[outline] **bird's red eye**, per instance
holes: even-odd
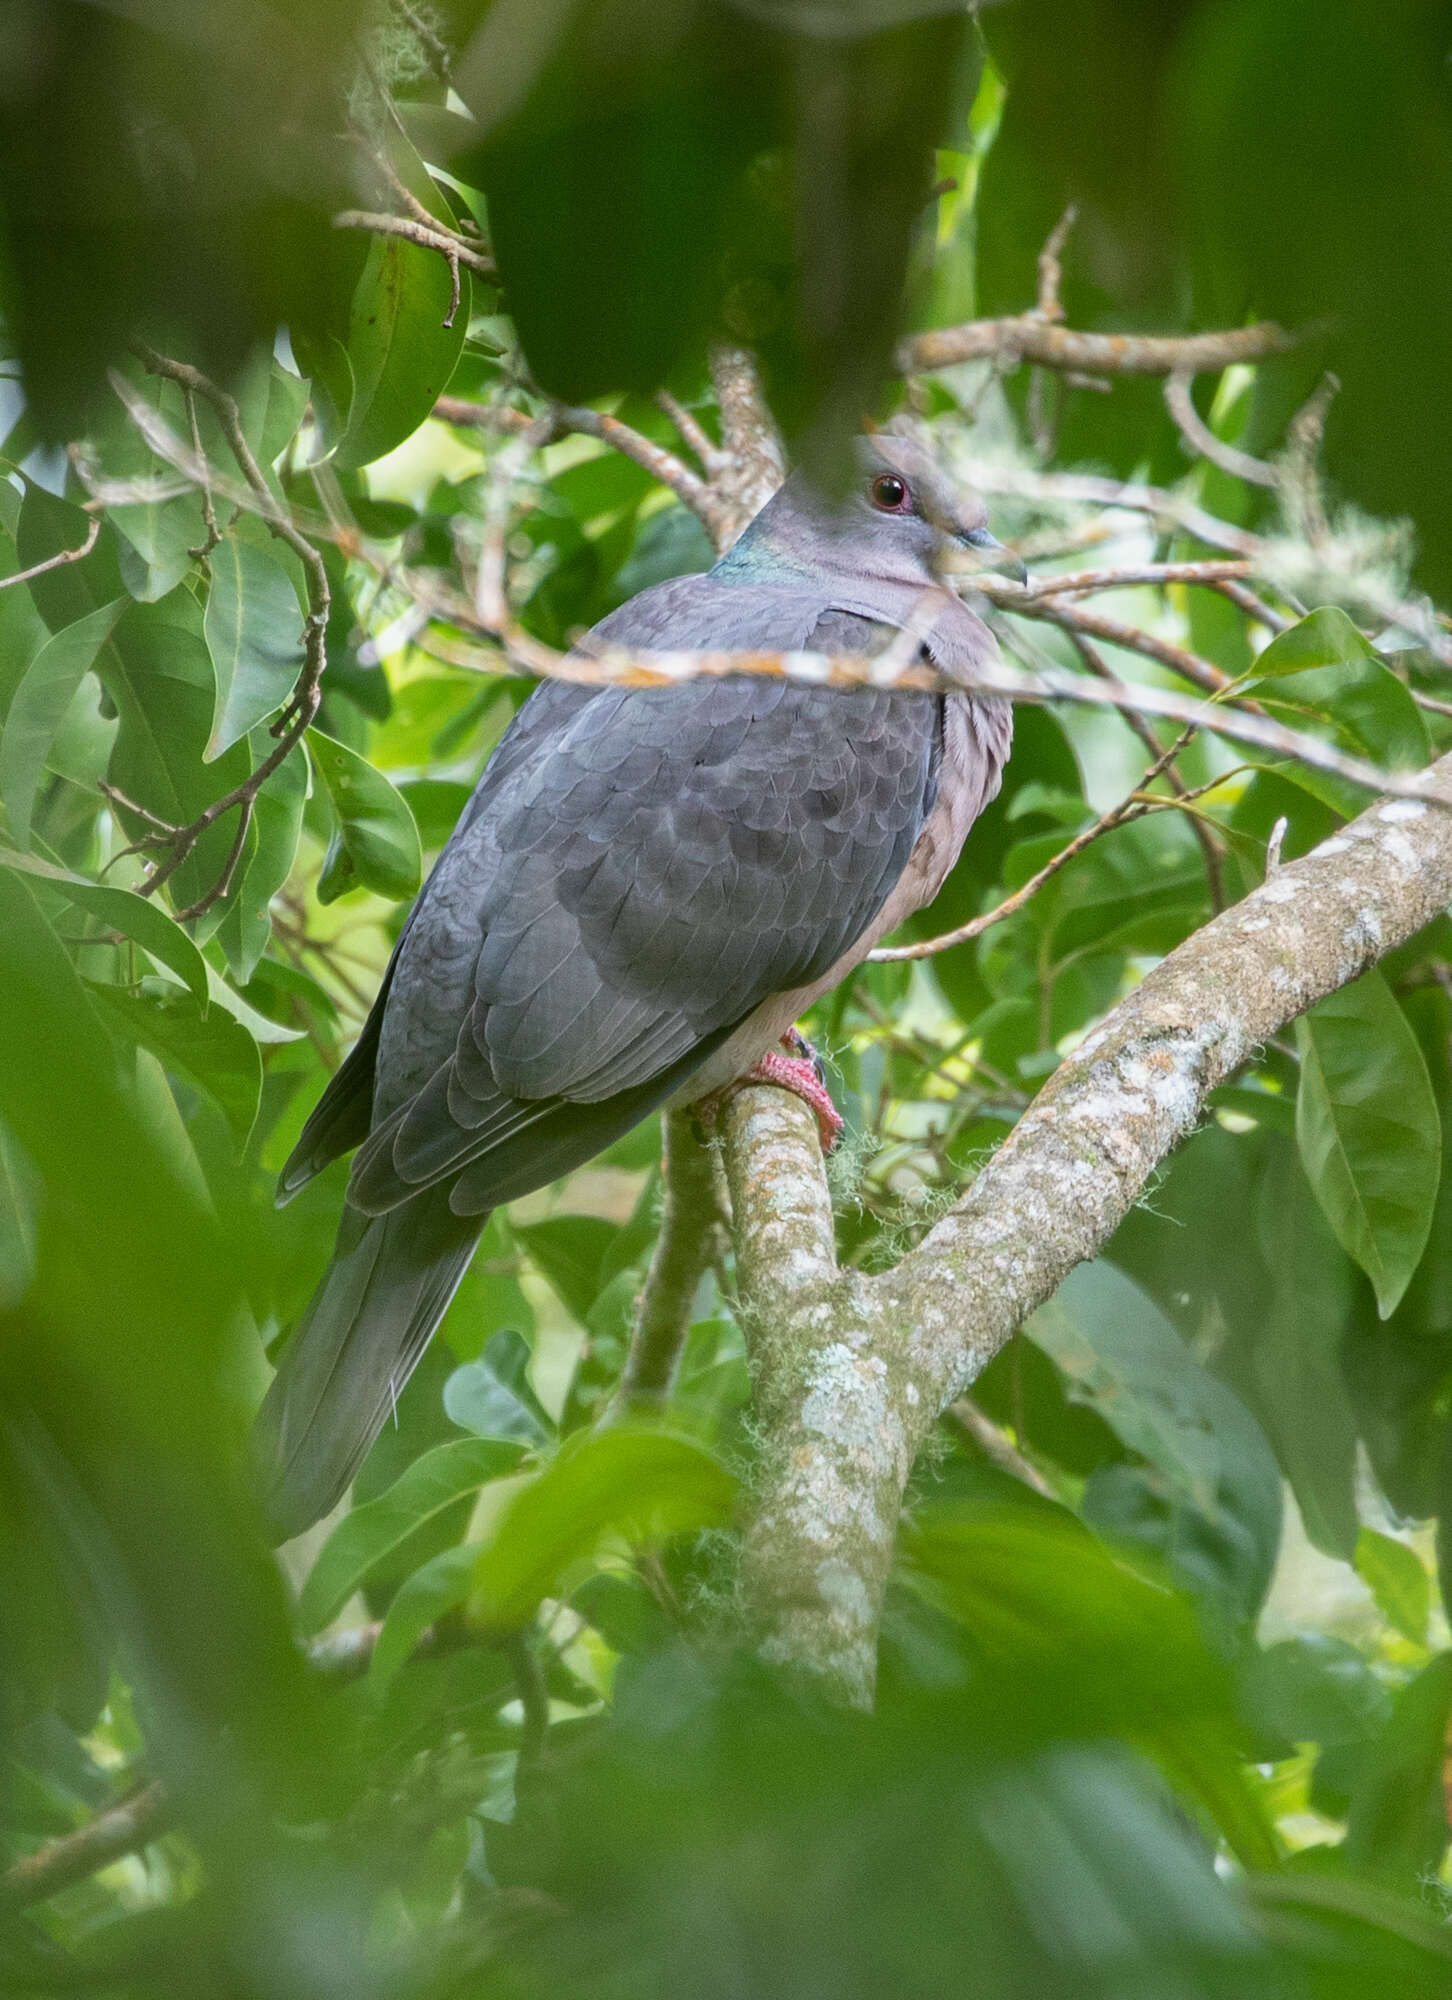
[[[870,490],[872,502],[880,511],[899,512],[910,512],[911,498],[909,488],[901,478],[888,472],[877,476],[873,479]]]

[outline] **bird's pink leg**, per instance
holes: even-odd
[[[699,1121],[709,1129],[715,1125],[721,1108],[727,1098],[746,1085],[757,1083],[774,1084],[799,1096],[812,1108],[817,1120],[820,1144],[824,1153],[831,1151],[843,1129],[843,1120],[826,1089],[815,1049],[794,1027],[783,1036],[781,1047],[768,1050],[751,1068],[726,1087],[699,1101],[693,1108]]]

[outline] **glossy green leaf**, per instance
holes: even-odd
[[[235,890],[217,934],[232,976],[245,985],[252,977],[272,935],[271,901],[288,880],[297,854],[308,785],[308,766],[305,753],[298,747],[281,763],[257,794],[247,846],[237,874]],[[247,739],[255,768],[274,746],[266,730],[257,730]]]
[[[1342,1345],[1356,1312],[1354,1272],[1325,1222],[1291,1145],[1279,1141],[1270,1148],[1259,1197],[1258,1236],[1274,1289],[1268,1313],[1247,1347],[1246,1361],[1253,1386],[1245,1389],[1291,1484],[1310,1540],[1327,1553],[1349,1562],[1357,1546],[1357,1421],[1341,1365]]]
[[[620,1427],[592,1433],[571,1444],[520,1491],[498,1519],[492,1539],[478,1555],[472,1586],[479,1616],[491,1627],[508,1630],[524,1621],[572,1563],[590,1553],[607,1533],[648,1540],[725,1523],[731,1518],[736,1484],[719,1462],[694,1441],[663,1431]]]
[[[213,675],[203,636],[201,611],[186,591],[176,592],[156,605],[131,604],[98,658],[97,670],[121,720],[110,762],[110,780],[129,799],[171,825],[185,825],[246,776],[252,767],[245,745],[237,744],[209,767],[202,762],[213,709]],[[217,882],[226,867],[236,831],[235,815],[228,813],[208,827],[169,881],[169,897],[179,908],[198,900]],[[217,905],[198,922],[196,935],[206,937],[220,924],[225,905]],[[131,839],[148,830],[145,821],[119,806],[118,814]]]
[[[15,689],[0,737],[0,798],[5,805],[11,837],[19,847],[28,848],[36,796],[53,741],[85,674],[91,669],[123,610],[125,601],[114,601],[63,627],[42,644]]]
[[[205,530],[199,499],[194,492],[165,499],[111,508],[107,514],[118,532],[118,565],[129,594],[137,601],[158,602],[180,584],[198,560],[192,551],[203,546]]]
[[[1275,682],[1273,706],[1284,700],[1326,715],[1372,758],[1394,768],[1420,768],[1430,760],[1430,742],[1423,714],[1403,682],[1388,668],[1342,609],[1324,606],[1274,638],[1256,659],[1251,686]]]
[[[261,1055],[256,1042],[226,1010],[212,1005],[204,1015],[191,995],[178,992],[164,994],[136,993],[114,987],[92,986],[93,1001],[118,1035],[151,1051],[167,1068],[207,1094],[224,1113],[240,1151],[255,1121],[262,1083]]]
[[[1383,1615],[1394,1628],[1414,1644],[1425,1645],[1431,1606],[1431,1581],[1427,1569],[1415,1551],[1406,1544],[1371,1529],[1362,1528],[1355,1548],[1355,1567],[1370,1589]]]
[[[391,236],[374,236],[353,294],[346,339],[346,360],[352,388],[345,427],[333,458],[339,468],[361,467],[386,454],[414,432],[448,382],[462,350],[470,309],[470,273],[460,271],[461,299],[449,325],[451,281],[448,263],[436,252]],[[415,197],[452,227],[454,222],[438,190],[410,145],[393,139],[395,165]]]
[[[439,1445],[414,1462],[384,1494],[346,1513],[316,1558],[298,1603],[299,1622],[304,1633],[317,1632],[333,1618],[372,1570],[426,1522],[479,1486],[515,1470],[522,1452],[518,1446],[483,1438],[468,1438]]]
[[[395,900],[416,894],[421,876],[421,851],[417,828],[406,803],[395,787],[357,752],[314,728],[307,737],[311,759],[334,807],[338,828],[318,885],[319,900],[328,904],[357,886]]]
[[[212,727],[205,754],[206,762],[214,759],[283,704],[294,684],[303,659],[302,630],[304,614],[288,574],[272,554],[229,533],[223,536],[209,558],[211,578],[204,623],[205,637],[215,676],[216,696]]]
[[[158,903],[117,885],[92,882],[41,860],[0,851],[0,864],[19,869],[143,948],[180,977],[205,1013],[209,995],[208,969],[195,943]]]
[[[555,1427],[530,1386],[527,1372],[531,1356],[530,1347],[518,1331],[506,1327],[493,1335],[479,1358],[456,1369],[444,1387],[444,1408],[451,1421],[485,1439],[511,1440],[531,1445],[546,1443],[553,1437]]]
[[[401,1585],[388,1608],[369,1664],[368,1685],[375,1697],[383,1696],[429,1626],[464,1603],[471,1593],[478,1548],[467,1544],[444,1550],[420,1568]]]
[[[1028,1320],[1023,1330],[1049,1356],[1069,1382],[1071,1397],[1091,1405],[1125,1443],[1159,1469],[1186,1503],[1211,1514],[1221,1502],[1221,1486],[1240,1487],[1265,1499],[1280,1482],[1273,1458],[1254,1420],[1228,1388],[1206,1372],[1150,1297],[1115,1267],[1100,1260],[1072,1272],[1051,1301]]]
[[[1415,1036],[1381,975],[1374,971],[1320,1003],[1296,1024],[1302,1067],[1297,1100],[1297,1140],[1308,1179],[1339,1243],[1371,1279],[1383,1319],[1401,1298],[1426,1245],[1441,1172],[1441,1124],[1426,1065]]]
[[[619,1232],[615,1225],[599,1217],[580,1215],[559,1215],[534,1224],[514,1226],[513,1233],[528,1252],[532,1260],[575,1318],[585,1324],[600,1287],[602,1262]]]

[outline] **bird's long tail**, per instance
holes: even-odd
[[[283,1355],[258,1417],[253,1460],[270,1532],[279,1543],[301,1532],[338,1502],[436,1329],[464,1273],[488,1217],[456,1215],[450,1208],[448,1187],[434,1187],[382,1216],[368,1217],[345,1207],[332,1261]]]

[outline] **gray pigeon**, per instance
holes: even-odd
[[[822,1103],[809,1064],[779,1051],[795,1019],[939,888],[976,816],[997,793],[1012,731],[1007,704],[975,695],[823,687],[746,675],[641,689],[541,683],[504,735],[408,919],[358,1043],[325,1090],[280,1178],[283,1202],[334,1159],[357,1148],[333,1259],[285,1352],[260,1414],[256,1449],[269,1522],[278,1540],[295,1535],[336,1504],[446,1310],[492,1209],[578,1167],[658,1106],[710,1098],[753,1069]],[[946,493],[925,456],[901,439],[861,440],[856,482],[844,500],[832,504],[794,475],[711,571],[655,585],[610,615],[584,640],[637,649],[880,651],[906,626],[943,673],[966,678],[998,657],[994,639],[976,615],[935,581],[935,562],[946,545],[996,551],[979,502]]]

